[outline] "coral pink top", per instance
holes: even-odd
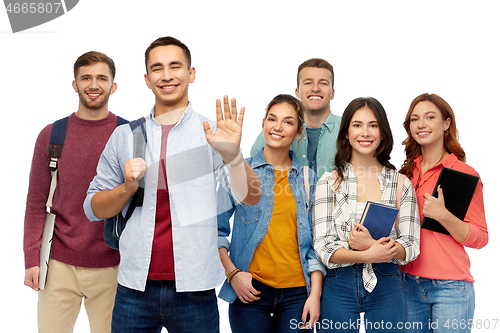
[[[463,280],[474,282],[470,269],[470,261],[464,247],[480,249],[488,243],[488,234],[483,201],[483,185],[480,178],[464,220],[469,224],[470,232],[466,240],[460,244],[451,236],[421,228],[420,241],[420,255],[413,261],[401,267],[402,271],[413,275],[432,279],[449,280]],[[419,208],[421,222],[424,216],[422,212],[425,199],[424,193],[432,194],[442,168],[445,167],[477,176],[479,175],[473,168],[462,162],[452,153],[440,163],[429,170],[420,178],[422,155],[416,159],[411,180],[416,192]]]

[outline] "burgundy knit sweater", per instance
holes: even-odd
[[[52,258],[58,261],[75,266],[94,268],[99,268],[115,266],[119,263],[119,252],[111,249],[105,244],[103,236],[103,222],[89,222],[84,213],[83,204],[89,185],[96,173],[96,168],[101,154],[110,136],[116,127],[117,123],[117,116],[111,113],[104,119],[95,121],[79,119],[74,112],[69,118],[65,140],[61,157],[58,161],[58,181],[53,200],[52,212],[56,214],[52,251]],[[48,149],[52,123],[41,131],[36,141],[30,174],[25,216],[24,237],[25,269],[39,265],[39,249],[41,242],[41,236],[45,219],[46,203],[50,186],[51,176],[49,168]]]

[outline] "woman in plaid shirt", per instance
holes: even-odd
[[[415,259],[419,253],[420,220],[415,192],[409,179],[399,174],[389,160],[393,145],[392,135],[385,111],[381,104],[375,98],[357,98],[349,104],[343,115],[337,141],[336,170],[331,173],[325,173],[318,182],[312,211],[313,217],[314,248],[318,257],[328,269],[324,282],[321,310],[321,327],[324,331],[341,329],[346,332],[358,332],[361,325],[360,313],[365,312],[364,325],[367,332],[378,330],[387,330],[402,331],[404,324],[404,303],[399,274],[399,265],[407,263]],[[358,223],[367,201],[377,202],[391,206],[399,206],[400,210],[394,226],[388,237],[373,240],[368,229]]]

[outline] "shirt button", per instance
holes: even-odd
[[[303,158],[306,158],[306,155],[303,155]]]
[[[156,181],[153,181],[152,184],[155,185],[156,183]]]
[[[160,134],[160,131],[158,129],[156,133],[159,134]]]
[[[150,207],[150,210],[153,211],[154,209],[154,207]]]
[[[146,257],[145,262],[149,262],[149,259],[147,258]]]
[[[148,236],[151,237],[152,235],[152,233],[148,233]]]

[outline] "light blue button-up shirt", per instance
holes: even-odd
[[[336,142],[340,127],[341,117],[337,116],[332,113],[330,113],[326,121],[321,126],[321,132],[318,143],[316,159],[316,168],[318,176],[321,177],[326,172],[331,172],[334,167],[334,160],[336,153]],[[311,166],[307,159],[307,153],[308,141],[306,129],[308,125],[304,122],[303,126],[304,130],[299,140],[293,140],[292,144],[290,148],[297,156],[301,164],[305,166]],[[264,147],[265,141],[262,133],[260,133],[253,145],[250,152],[251,156],[254,156],[258,151]]]
[[[207,119],[194,111],[190,103],[182,117],[169,133],[166,152],[166,169],[170,203],[176,284],[177,292],[209,290],[216,287],[224,281],[224,272],[218,252],[217,213],[216,185],[219,180],[229,190],[229,173],[223,165],[221,156],[208,144],[202,122]],[[135,209],[120,238],[120,254],[121,258],[118,275],[118,284],[144,292],[149,269],[155,226],[158,174],[162,133],[161,126],[154,118],[154,107],[145,122],[147,137],[147,145],[144,158],[148,167],[145,177],[145,186],[143,206]],[[110,138],[101,156],[97,169],[97,174],[90,185],[84,205],[85,214],[92,221],[101,220],[93,214],[91,203],[93,195],[100,191],[113,189],[125,182],[123,167],[126,161],[133,157],[135,135],[142,135],[139,128],[132,133],[129,125],[124,125],[117,128]],[[124,216],[127,210],[129,202],[121,211]],[[216,123],[208,121],[214,132]]]

